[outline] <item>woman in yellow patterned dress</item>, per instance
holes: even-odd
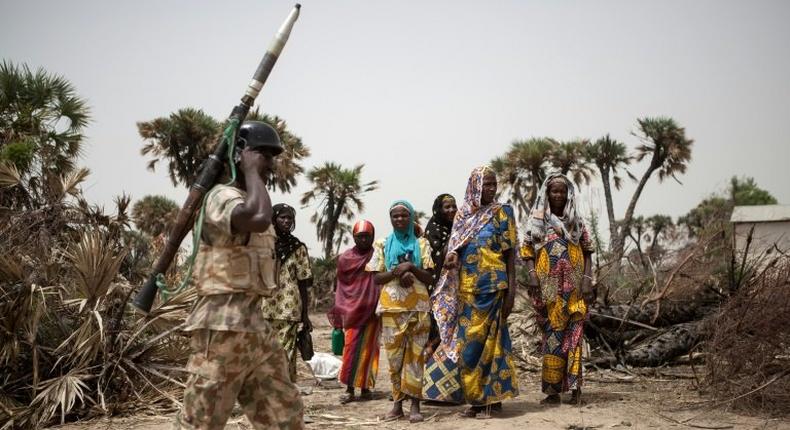
[[[427,287],[433,280],[430,270],[433,266],[430,245],[425,238],[416,238],[414,231],[414,209],[408,202],[401,200],[395,202],[389,210],[393,231],[385,240],[375,242],[373,255],[366,267],[366,271],[375,272],[374,282],[382,287],[376,313],[381,315],[382,340],[387,353],[394,405],[391,411],[386,415],[386,419],[397,419],[403,416],[402,402],[407,398],[412,398],[409,419],[412,423],[422,421],[419,399],[421,395],[424,360],[423,351],[427,341],[430,327],[429,311],[430,307]]]
[[[543,339],[542,390],[547,396],[542,403],[560,403],[560,393],[572,390],[571,403],[580,402],[582,379],[581,357],[584,321],[587,317],[588,305],[594,298],[591,273],[591,257],[594,247],[581,217],[577,211],[574,185],[565,175],[552,174],[544,181],[528,221],[526,235],[520,253],[529,270],[528,292],[533,301],[539,323],[543,329]]]

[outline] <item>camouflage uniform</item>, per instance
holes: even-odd
[[[234,187],[219,185],[212,188],[207,199],[201,248],[196,263],[195,282],[199,299],[187,320],[185,330],[190,331],[192,353],[186,368],[190,375],[184,394],[184,405],[176,420],[176,428],[223,429],[237,399],[255,429],[303,429],[303,406],[297,387],[289,380],[286,356],[271,327],[263,318],[260,311],[262,297],[271,295],[275,287],[276,261],[274,253],[275,233],[271,226],[267,232],[243,235],[231,233],[231,213],[236,206],[244,201],[246,193]]]

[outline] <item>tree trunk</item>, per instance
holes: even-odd
[[[659,328],[700,319],[716,309],[718,301],[707,297],[702,299],[675,301],[663,300],[660,306],[655,302],[648,303],[642,309],[638,304],[631,305],[623,304],[606,307],[595,306],[591,309],[590,320],[597,327],[614,330],[621,329],[625,330],[639,328],[639,326],[621,321],[626,320]]]
[[[625,241],[634,213],[637,202],[647,182],[652,174],[658,167],[654,166],[656,156],[654,152],[653,160],[651,160],[651,164],[645,172],[632,196],[631,200],[628,206],[621,224],[619,227],[619,233],[616,237],[616,242],[613,243],[612,249],[615,259],[615,265],[619,268],[619,263],[624,254],[624,247]]]
[[[614,212],[610,180],[610,172],[609,168],[599,168],[603,184],[608,220],[609,223],[610,239],[609,249],[613,251],[614,247],[615,237],[619,234]]]
[[[327,219],[324,228],[326,232],[324,236],[324,258],[328,260],[331,256],[334,236],[334,231],[337,220],[333,218],[335,211],[335,202],[331,193],[327,203],[326,214],[327,212]]]
[[[659,366],[679,356],[687,354],[704,336],[703,329],[705,322],[700,320],[676,325],[671,327],[667,330],[627,351],[622,358],[625,363],[632,366],[652,367]]]
[[[325,245],[325,258],[329,258],[331,257],[334,245],[334,237],[337,226],[345,204],[345,198],[339,198],[334,208],[334,211],[330,213],[331,217],[327,226],[327,239]]]

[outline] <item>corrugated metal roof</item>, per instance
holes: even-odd
[[[734,223],[755,222],[767,222],[790,221],[790,205],[760,205],[756,206],[735,206],[730,221]]]

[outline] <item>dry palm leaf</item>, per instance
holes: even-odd
[[[81,168],[71,172],[61,178],[61,187],[64,197],[66,193],[73,196],[78,196],[80,191],[79,186],[85,179],[90,173],[89,169],[85,168]]]
[[[67,253],[67,258],[71,262],[76,273],[75,281],[76,291],[81,298],[92,304],[107,293],[110,285],[117,274],[126,252],[117,253],[101,231],[95,230],[83,232],[81,240]]]
[[[89,375],[76,373],[74,372],[45,381],[40,384],[41,391],[31,404],[31,409],[35,409],[38,423],[43,424],[47,423],[57,412],[60,408],[61,424],[65,423],[65,417],[73,408],[77,400],[84,405],[86,397],[85,391],[90,389],[84,381],[89,378]]]
[[[8,187],[12,187],[18,185],[21,181],[21,174],[14,164],[4,162],[0,162],[0,188]]]

